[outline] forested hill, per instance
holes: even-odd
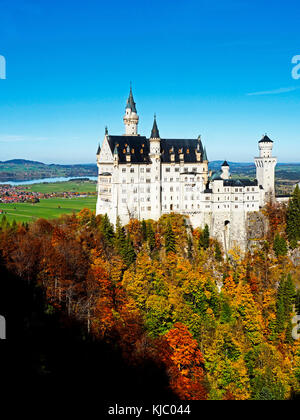
[[[0,182],[17,181],[24,181],[36,179],[59,177],[74,177],[97,176],[97,168],[96,163],[86,164],[71,164],[67,165],[51,164],[46,164],[41,162],[22,159],[14,159],[0,162]],[[279,163],[276,168],[277,189],[280,194],[285,192],[290,193],[294,184],[300,180],[300,163]],[[231,173],[233,177],[246,177],[255,178],[255,166],[253,162],[229,162]],[[209,169],[214,172],[219,171],[223,161],[213,161],[209,163]]]
[[[74,177],[97,176],[97,168],[96,164],[79,164],[69,165],[49,164],[45,164],[41,162],[19,159],[7,160],[9,161],[0,162],[0,182],[19,181],[24,181],[38,179],[58,177]]]
[[[90,401],[137,398],[192,400],[269,400],[298,399],[300,395],[300,350],[295,318],[300,312],[300,190],[297,186],[288,205],[269,203],[262,211],[269,227],[262,240],[244,255],[236,247],[224,255],[221,245],[209,235],[209,227],[192,229],[184,216],[177,214],[164,215],[157,221],[132,219],[127,226],[112,226],[108,218],[85,209],[78,213],[51,220],[40,219],[32,223],[11,224],[3,217],[0,226],[0,312],[7,321],[8,362],[4,357],[11,378],[17,385],[31,377],[34,382],[43,379],[53,381],[54,401],[72,387],[79,395],[72,393],[79,402],[84,391],[88,391]]]

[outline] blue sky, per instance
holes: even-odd
[[[210,160],[223,159],[238,161],[251,161],[257,153],[257,142],[266,131],[274,141],[274,152],[281,162],[300,161],[300,81],[292,78],[292,57],[300,54],[300,5],[298,1],[238,0],[223,1],[197,0],[133,0],[129,1],[73,0],[18,1],[0,0],[0,55],[5,56],[7,79],[0,81],[0,160],[19,158],[38,160],[48,163],[93,163],[98,142],[103,140],[105,124],[111,134],[124,134],[123,116],[131,80],[140,121],[138,133],[149,136],[155,111],[161,136],[168,138],[193,138],[202,135]]]

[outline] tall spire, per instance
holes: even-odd
[[[154,139],[156,138],[160,138],[159,131],[157,125],[156,118],[156,114],[154,114],[154,118],[153,127],[152,129],[150,138]]]
[[[126,106],[126,110],[128,108],[133,112],[137,113],[136,106],[136,104],[135,104],[132,92],[132,86],[130,81],[130,91]]]
[[[130,85],[130,91],[126,106],[125,113],[125,117],[124,115],[123,119],[125,126],[125,135],[138,135],[137,130],[137,129],[139,118],[137,114],[136,105],[133,98],[131,83]]]

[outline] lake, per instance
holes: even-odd
[[[63,182],[72,180],[83,179],[87,179],[95,181],[97,181],[97,177],[93,177],[86,176],[82,177],[64,177],[48,178],[38,179],[26,181],[14,181],[0,182],[0,185],[10,185],[14,186],[21,185],[28,185],[44,183],[48,183]]]

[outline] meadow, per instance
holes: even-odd
[[[0,221],[4,213],[10,223],[14,220],[17,222],[29,222],[41,218],[51,219],[56,218],[64,214],[76,213],[84,208],[88,208],[95,211],[96,205],[96,195],[91,197],[77,198],[70,198],[72,199],[64,198],[41,199],[39,203],[31,204],[33,203],[12,203],[6,204],[0,203],[0,210],[4,211],[0,217]]]
[[[34,184],[30,185],[28,189],[34,192],[38,192],[46,194],[54,193],[67,192],[90,193],[96,193],[96,182],[90,181],[67,181],[63,182],[45,183]]]

